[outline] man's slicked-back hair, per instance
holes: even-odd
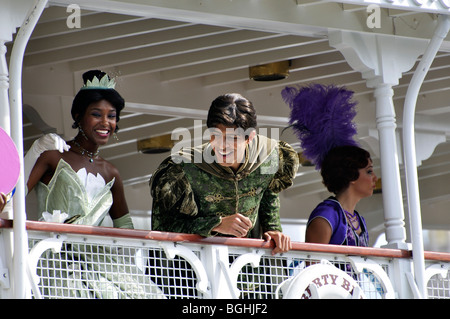
[[[252,102],[241,95],[236,93],[228,93],[230,94],[225,94],[218,97],[213,101],[208,112],[207,121],[207,128],[213,128],[220,124],[229,127],[233,127],[242,128],[245,132],[249,129],[255,129],[257,125],[257,121],[256,112]]]

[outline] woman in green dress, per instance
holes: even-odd
[[[112,164],[99,156],[98,146],[106,144],[111,136],[118,130],[117,123],[120,118],[120,113],[124,106],[124,100],[114,88],[115,83],[106,73],[95,70],[83,74],[84,85],[74,98],[71,112],[74,122],[73,127],[79,130],[75,138],[66,143],[55,134],[45,135],[34,142],[24,161],[26,175],[29,174],[27,181],[28,190],[36,189],[39,211],[42,220],[52,221],[53,212],[59,211],[55,216],[65,216],[61,222],[75,224],[99,226],[108,212],[116,228],[133,228],[133,224],[129,213],[119,172]],[[57,266],[58,272],[51,275],[58,277],[60,282],[56,284],[57,288],[48,288],[50,297],[74,297],[129,298],[162,297],[158,290],[152,284],[143,282],[139,284],[136,279],[146,281],[139,276],[132,277],[131,272],[138,274],[138,269],[133,269],[127,260],[131,258],[106,247],[73,245],[69,249],[61,253],[66,260],[57,263],[52,261],[53,267]]]
[[[36,186],[39,206],[39,213],[46,211],[52,213],[53,209],[63,211],[69,215],[66,221],[76,224],[99,225],[108,212],[111,216],[115,227],[133,228],[124,194],[122,181],[118,171],[112,164],[99,156],[98,147],[107,143],[109,139],[118,129],[117,124],[120,118],[120,113],[124,106],[124,100],[112,86],[111,81],[105,73],[98,71],[91,71],[84,74],[85,84],[74,98],[71,114],[74,120],[73,128],[78,128],[78,133],[73,140],[67,142],[67,151],[50,150],[46,151],[45,143],[57,136],[45,136],[34,143],[26,157],[33,155],[38,156],[27,182],[27,187],[30,192]],[[102,187],[98,179],[103,179],[104,186]],[[102,207],[93,208],[94,203]],[[57,187],[61,182],[65,187]],[[106,188],[102,193],[101,188]]]

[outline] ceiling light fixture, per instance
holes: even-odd
[[[290,61],[282,61],[278,62],[271,63],[258,65],[249,67],[249,76],[251,80],[258,81],[274,81],[284,79],[288,77],[289,73]]]
[[[174,145],[174,141],[171,138],[171,134],[164,135],[143,139],[137,141],[137,148],[139,152],[146,154],[157,154],[167,152],[171,150]]]

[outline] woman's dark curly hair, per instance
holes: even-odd
[[[251,101],[248,100],[240,94],[234,93],[229,94],[225,94],[218,97],[213,101],[210,107],[207,118],[207,127],[210,128],[216,127],[217,125],[221,124],[227,127],[231,127],[235,126],[238,128],[242,128],[245,132],[248,129],[256,128],[257,122],[255,109]]]
[[[79,123],[83,117],[89,105],[104,100],[108,101],[116,110],[116,122],[119,122],[120,118],[120,111],[124,108],[125,102],[121,95],[114,89],[83,89],[78,92],[73,101],[72,105],[71,114],[74,121],[75,121],[72,126],[74,128],[79,128]],[[95,76],[100,80],[106,73],[98,70],[93,70],[83,73],[83,79],[84,85],[88,80],[92,80]],[[115,132],[117,132],[119,128],[116,126]]]
[[[347,189],[351,182],[357,180],[359,177],[359,169],[366,167],[371,159],[369,152],[357,146],[339,146],[330,150],[322,162],[321,173],[324,185],[327,187],[328,191],[337,195]]]

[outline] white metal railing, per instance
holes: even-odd
[[[407,267],[399,270],[399,264],[411,265],[411,252],[406,250],[348,247],[300,243],[294,243],[294,249],[284,254],[271,255],[272,244],[260,240],[228,238],[204,238],[194,235],[135,230],[125,230],[110,228],[34,222],[27,222],[29,247],[28,272],[30,286],[28,298],[185,298],[208,299],[236,298],[245,299],[320,298],[339,297],[379,299],[388,298],[414,298],[413,286],[407,293],[398,288],[398,273],[406,274],[411,270]],[[450,254],[428,253],[426,273],[428,298],[450,298]],[[11,286],[0,280],[0,298]],[[8,256],[0,251],[0,265],[8,265]],[[3,226],[2,232],[8,231],[8,227]]]

